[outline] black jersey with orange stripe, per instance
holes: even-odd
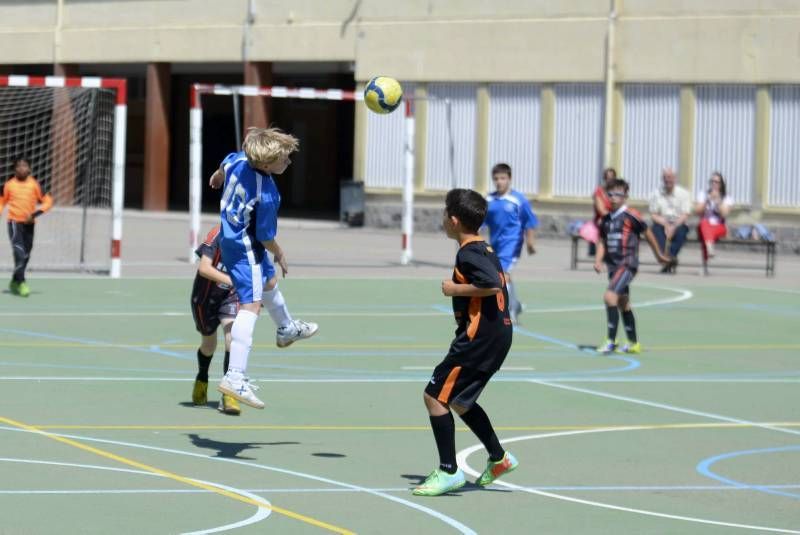
[[[479,288],[501,288],[501,292],[485,297],[452,297],[452,305],[457,327],[454,340],[446,358],[458,360],[459,365],[493,373],[501,366],[510,347],[512,335],[512,326],[509,314],[507,289],[501,265],[492,247],[483,240],[477,239],[468,241],[461,246],[457,254],[452,281],[462,284],[470,284]]]
[[[603,217],[600,227],[600,236],[606,248],[606,254],[604,259],[608,266],[610,271],[614,268],[623,266],[633,271],[638,270],[639,260],[639,250],[640,234],[647,230],[647,224],[637,210],[624,206],[614,212],[607,214]]]
[[[210,301],[210,302],[223,302],[231,291],[231,288],[217,283],[202,276],[198,273],[195,278],[192,294],[192,301],[195,303]],[[219,224],[210,231],[201,245],[196,249],[195,253],[199,258],[203,256],[210,258],[214,267],[219,270],[225,272],[226,270],[221,258],[220,240],[221,236]]]

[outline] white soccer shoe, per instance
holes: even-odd
[[[278,328],[276,335],[276,347],[283,348],[287,347],[296,341],[309,338],[318,332],[319,327],[316,323],[306,322],[299,320],[293,320],[289,325]]]
[[[259,387],[250,383],[248,378],[240,373],[227,372],[216,389],[223,394],[231,396],[245,404],[258,409],[263,409],[265,405],[254,393]]]

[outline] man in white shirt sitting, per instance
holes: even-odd
[[[684,188],[676,184],[677,178],[674,169],[668,167],[663,169],[662,174],[663,186],[652,193],[649,203],[649,209],[653,223],[652,229],[660,248],[662,254],[669,257],[673,260],[662,269],[662,273],[676,272],[678,254],[686,239],[689,229],[686,223],[691,211],[691,198],[689,192]]]

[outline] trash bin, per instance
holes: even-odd
[[[340,221],[352,227],[364,225],[365,199],[364,185],[363,181],[343,180],[340,183]]]

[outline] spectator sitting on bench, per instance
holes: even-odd
[[[709,259],[714,257],[714,243],[727,235],[727,228],[724,220],[728,214],[733,203],[730,197],[726,195],[726,184],[722,175],[718,172],[714,172],[710,177],[708,191],[699,193],[695,209],[701,220],[697,230],[701,244],[704,267]]]
[[[675,272],[678,262],[678,254],[685,242],[689,229],[686,223],[691,211],[691,200],[690,193],[684,188],[676,184],[676,173],[671,167],[665,167],[662,172],[663,185],[651,194],[649,205],[650,214],[653,222],[652,229],[662,254],[671,258],[671,262],[662,268],[661,273]]]

